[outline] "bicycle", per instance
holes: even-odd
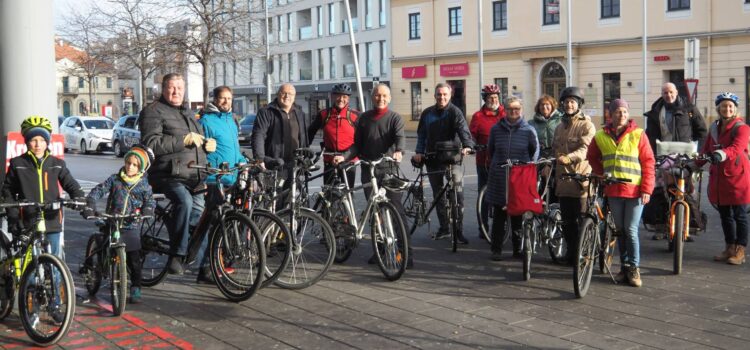
[[[412,162],[413,166],[419,170],[417,177],[407,188],[403,205],[406,216],[414,219],[408,234],[413,235],[417,228],[429,222],[429,217],[445,195],[446,199],[446,209],[448,228],[452,252],[456,252],[458,244],[458,232],[462,231],[458,220],[462,215],[463,208],[458,205],[458,195],[452,175],[454,166],[461,166],[463,158],[460,147],[449,150],[443,150],[441,154],[436,152],[425,154],[426,161],[433,160],[447,166],[444,170],[432,171],[428,172],[424,170],[425,162],[419,164]],[[446,177],[447,181],[434,197],[428,209],[425,210],[427,201],[424,196],[424,178],[430,175],[441,175]],[[439,239],[436,234],[432,239]],[[474,153],[473,149],[470,154]]]
[[[101,219],[96,223],[100,228],[100,232],[91,235],[86,246],[84,263],[79,272],[83,277],[84,285],[91,296],[95,296],[100,288],[102,279],[109,279],[110,285],[110,293],[114,316],[120,316],[125,311],[128,289],[128,273],[127,269],[125,244],[120,241],[120,230],[125,220],[147,218],[147,216],[141,216],[139,212],[130,214],[116,214],[98,213],[94,216],[86,219]]]
[[[278,180],[278,173],[285,163],[279,159],[270,159],[266,161],[266,167],[272,170],[267,172],[270,178],[263,191],[256,200],[256,208],[266,209],[280,217],[289,230],[292,240],[289,248],[292,254],[289,263],[278,278],[273,283],[285,289],[300,289],[308,287],[316,283],[326,275],[334,261],[336,249],[336,241],[332,230],[328,223],[312,209],[308,207],[307,181],[311,172],[318,169],[312,160],[314,152],[308,148],[301,148],[294,151],[294,164],[292,168],[291,184],[288,189],[278,191],[284,184],[284,180]],[[277,211],[277,207],[282,200],[286,200],[285,207]]]
[[[587,196],[587,211],[579,216],[579,239],[573,271],[574,290],[576,297],[582,298],[586,295],[589,288],[594,265],[597,259],[605,259],[601,254],[602,248],[602,238],[600,233],[601,223],[614,222],[609,211],[603,209],[603,205],[599,199],[602,194],[603,185],[622,183],[629,183],[630,179],[612,177],[609,175],[601,176],[593,174],[588,175],[571,173],[564,173],[560,178],[573,180],[586,187]],[[605,263],[604,267],[612,280],[616,285],[617,281],[609,268]],[[607,245],[611,241],[607,240]]]
[[[554,262],[560,262],[564,256],[564,238],[562,232],[562,220],[558,203],[549,203],[550,191],[550,176],[545,177],[537,177],[537,187],[541,190],[542,212],[538,214],[528,210],[522,214],[522,225],[521,248],[523,256],[523,277],[525,281],[531,279],[531,259],[540,247],[547,246],[550,256]],[[509,174],[511,167],[520,165],[533,164],[538,167],[553,163],[554,159],[548,158],[530,162],[510,161],[502,165]],[[506,232],[510,232],[510,220],[508,218]],[[509,176],[506,175],[506,188],[509,188]],[[511,235],[506,233],[506,237]]]
[[[259,229],[248,216],[233,207],[233,197],[225,189],[219,178],[223,176],[253,165],[244,165],[231,169],[227,167],[218,169],[192,164],[191,168],[217,175],[217,180],[201,192],[206,192],[212,202],[216,204],[216,208],[204,210],[198,223],[192,231],[188,241],[188,251],[185,258],[187,264],[194,262],[207,232],[208,238],[210,269],[218,288],[225,297],[231,301],[238,302],[246,300],[253,296],[260,286],[264,276],[266,255]],[[145,221],[141,228],[141,251],[143,262],[143,272],[142,285],[149,287],[158,284],[167,275],[167,265],[170,254],[170,242],[164,224],[171,216],[171,203],[163,207],[157,201],[154,219]]]
[[[75,311],[75,289],[71,272],[61,259],[49,253],[50,247],[46,237],[46,230],[42,213],[46,210],[60,210],[62,205],[73,207],[81,207],[85,205],[84,201],[62,199],[44,203],[32,202],[2,203],[0,209],[15,208],[28,208],[37,210],[33,224],[17,233],[14,240],[7,242],[5,234],[0,234],[0,247],[3,258],[0,265],[0,321],[8,316],[12,311],[16,290],[18,294],[18,306],[21,323],[28,336],[39,346],[48,346],[56,343],[66,335],[71,325]]]
[[[408,259],[408,241],[403,221],[394,204],[387,198],[385,189],[378,186],[375,170],[378,165],[384,162],[396,162],[391,157],[383,157],[377,160],[371,161],[359,160],[338,166],[342,171],[343,181],[325,186],[318,196],[313,210],[320,212],[336,233],[336,262],[346,261],[364,237],[364,223],[368,221],[372,240],[373,252],[380,270],[388,280],[393,281],[398,280],[404,273]],[[362,164],[367,165],[371,177],[369,183],[349,188],[346,172]],[[355,211],[352,193],[367,187],[371,188],[371,194],[367,201],[367,206],[358,219]],[[384,179],[384,188],[389,183],[393,183],[393,179]],[[393,190],[399,190],[403,188],[400,184],[395,184]]]

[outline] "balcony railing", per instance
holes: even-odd
[[[65,94],[78,94],[79,90],[80,89],[76,86],[63,86],[62,89],[62,93]]]
[[[299,28],[299,40],[303,40],[312,38],[313,36],[313,31],[311,26],[306,26],[308,27],[303,27]]]
[[[307,81],[312,80],[312,68],[301,68],[299,71],[299,80],[302,81]]]
[[[355,77],[355,66],[352,62],[352,64],[347,64],[343,65],[344,73],[344,75],[342,75],[346,78],[351,77]]]

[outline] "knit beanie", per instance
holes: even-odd
[[[618,108],[623,107],[629,110],[629,106],[627,102],[623,99],[615,99],[609,103],[609,110],[610,114],[614,113]]]
[[[139,161],[139,172],[142,173],[146,171],[150,165],[149,160],[149,156],[146,150],[138,146],[134,146],[125,154],[124,159],[126,159],[131,156],[135,156]]]
[[[50,139],[51,137],[50,132],[46,129],[42,127],[33,127],[28,129],[23,132],[24,142],[27,143],[32,139],[37,136],[42,136],[48,144],[50,143]]]

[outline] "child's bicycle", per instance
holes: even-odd
[[[43,346],[54,344],[65,336],[72,322],[75,311],[75,289],[72,276],[68,268],[60,258],[49,253],[50,247],[46,237],[46,229],[42,215],[42,211],[61,210],[61,205],[74,206],[83,206],[86,202],[75,200],[58,200],[46,203],[30,202],[4,203],[0,205],[0,210],[11,208],[27,208],[36,210],[35,223],[14,234],[15,239],[9,241],[4,234],[0,234],[0,321],[12,312],[16,290],[18,294],[19,316],[25,331],[36,344]]]
[[[125,220],[144,218],[138,212],[130,214],[114,214],[98,213],[93,217],[87,217],[87,219],[103,219],[96,222],[100,229],[100,233],[91,234],[86,247],[84,263],[79,272],[83,277],[85,287],[91,296],[95,296],[100,288],[102,279],[110,279],[110,291],[113,313],[117,316],[121,315],[125,309],[128,290],[128,277],[125,244],[120,241],[120,229]]]

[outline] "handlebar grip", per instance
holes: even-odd
[[[280,168],[284,166],[284,160],[280,158],[272,158],[268,157],[264,159],[264,161],[266,168],[271,169],[275,169]]]

